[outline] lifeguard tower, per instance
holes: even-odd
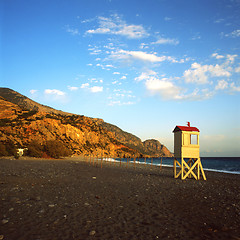
[[[200,132],[198,128],[194,127],[191,127],[189,121],[187,125],[188,126],[176,126],[174,130],[173,129],[174,137],[174,178],[178,178],[181,174],[181,179],[183,180],[187,178],[192,178],[193,176],[196,180],[200,180],[200,175],[202,175],[203,179],[206,180],[205,173],[204,173],[200,158],[199,149],[200,149],[199,144],[199,136]],[[177,164],[180,168],[180,170],[177,174]]]

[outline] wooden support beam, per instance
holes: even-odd
[[[203,174],[203,179],[206,180],[206,178],[202,165],[200,160],[199,165],[201,170],[202,176]]]
[[[198,160],[193,164],[194,165],[190,168],[184,160],[184,164],[188,170],[188,171],[184,176],[182,179],[186,179],[187,175],[188,176],[191,172],[192,174],[197,181],[198,179],[194,172],[193,171],[193,170],[195,167],[199,162]]]

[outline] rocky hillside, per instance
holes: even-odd
[[[144,156],[154,157],[165,156],[172,156],[166,147],[161,144],[156,140],[148,140],[143,142],[137,137],[129,133],[123,131],[116,126],[104,122],[103,120],[62,112],[35,102],[28,98],[8,88],[0,88],[0,128],[1,132],[0,139],[1,144],[5,146],[12,145],[19,147],[29,147],[37,145],[43,151],[50,142],[57,141],[59,146],[67,149],[73,154],[90,155],[88,154],[110,156],[115,157],[119,156],[123,157]]]
[[[59,114],[66,115],[70,115],[72,114],[68,113],[58,110],[52,108],[48,106],[43,105],[38,103],[19,93],[11,89],[7,88],[0,88],[0,96],[6,100],[19,106],[23,110],[34,111],[38,111],[42,112]]]

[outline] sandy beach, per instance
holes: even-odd
[[[1,208],[0,215],[0,239],[13,240],[44,240],[75,239],[79,240],[90,239],[145,239],[240,239],[240,175],[211,172],[205,172],[208,181],[188,179],[183,181],[179,179],[173,179],[173,168],[149,166],[133,164],[129,165],[124,164],[103,162],[102,169],[100,162],[92,164],[72,158],[62,160],[26,159],[0,158],[0,204]]]

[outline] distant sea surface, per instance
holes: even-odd
[[[218,172],[222,172],[236,174],[240,174],[240,157],[201,157],[201,162],[203,166],[204,170],[206,170]],[[145,164],[152,164],[158,166],[160,166],[162,160],[162,166],[163,166],[173,167],[173,164],[174,158],[170,158],[164,157],[162,158],[146,158],[148,159],[142,158],[138,158],[136,159],[136,163]],[[113,161],[120,161],[119,157],[114,159],[111,160]],[[124,159],[121,159],[121,161],[125,162],[128,160]],[[134,162],[133,158],[132,160],[131,158],[131,162]]]

